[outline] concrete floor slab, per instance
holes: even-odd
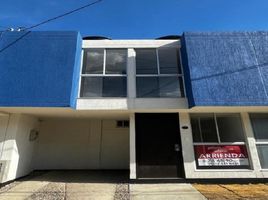
[[[43,181],[37,182],[39,181],[24,181],[12,188],[6,192],[0,194],[0,200],[24,200],[26,199],[48,184],[50,182]]]
[[[202,200],[206,198],[189,184],[181,184],[177,183],[167,184],[148,184],[130,183],[128,179],[128,174],[112,171],[59,171],[51,171],[39,176],[23,181],[6,191],[0,194],[0,200],[57,200],[144,200],[158,200],[162,199],[167,200]]]
[[[114,198],[115,193],[116,189],[116,184],[114,183],[107,183],[109,184],[101,183],[67,183],[66,188],[66,195],[67,199],[74,200],[86,199],[90,199],[95,200],[93,199],[108,200],[113,200]]]
[[[163,199],[168,200],[186,200],[184,199],[191,200],[205,200],[206,198],[194,188],[189,184],[174,183],[170,184],[134,184],[130,185],[130,193],[131,199],[136,200],[150,199],[155,200],[159,200]]]

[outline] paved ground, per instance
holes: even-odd
[[[106,171],[54,171],[35,176],[25,177],[27,179],[19,180],[0,189],[0,200],[39,200],[43,199],[48,200],[126,200],[185,200],[202,200],[206,198],[189,184],[181,184],[177,183],[167,184],[130,184],[127,178],[128,174],[127,173]]]

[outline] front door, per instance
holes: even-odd
[[[179,178],[183,177],[183,161],[182,156],[180,136],[179,121],[179,117],[178,113],[152,113],[148,114],[140,113],[135,114],[136,128],[136,151],[137,173],[137,178]]]

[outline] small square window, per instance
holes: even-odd
[[[116,123],[116,127],[119,128],[128,128],[129,126],[129,121],[127,120],[118,120]]]
[[[124,123],[124,127],[129,127],[129,120],[125,120]]]
[[[123,121],[121,120],[116,122],[117,124],[116,123],[117,128],[119,128],[123,127]]]

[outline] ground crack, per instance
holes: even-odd
[[[227,187],[223,185],[219,184],[219,186],[227,190],[237,196],[242,199],[244,199],[244,197],[237,193]]]

